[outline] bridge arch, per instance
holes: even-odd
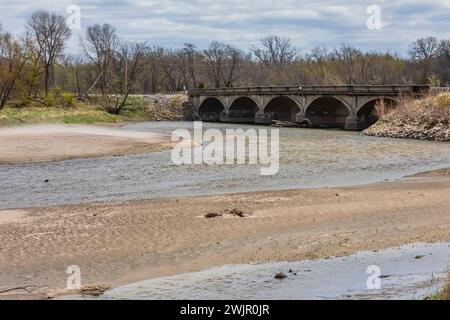
[[[259,111],[259,107],[257,103],[251,98],[246,96],[242,96],[235,99],[230,105],[228,112],[228,119],[239,122],[245,122],[245,123],[249,122],[253,123],[255,118],[256,113]]]
[[[379,97],[375,98],[370,98],[363,102],[356,111],[356,115],[358,120],[358,129],[363,130],[369,127],[378,121],[382,115],[381,113],[387,112],[388,110],[393,108],[398,102],[398,100],[394,98]],[[384,110],[378,110],[379,103],[384,103],[379,107],[387,108]]]
[[[341,128],[345,128],[347,119],[349,117],[353,115],[352,109],[347,102],[340,98],[336,96],[321,96],[317,97],[308,104],[305,109],[305,117],[311,125],[316,127],[320,126],[324,127]]]
[[[295,100],[288,96],[279,96],[272,99],[265,105],[264,110],[264,114],[268,114],[272,120],[276,120],[294,122],[296,121],[296,117],[301,111],[301,107]]]
[[[210,121],[215,122],[220,121],[222,112],[225,110],[225,104],[219,99],[215,97],[207,97],[201,104],[198,110],[198,115],[201,121]]]

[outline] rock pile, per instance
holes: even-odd
[[[185,120],[189,121],[194,119],[194,110],[189,101],[188,96],[181,94],[156,94],[152,95],[147,95],[143,97],[150,103],[148,110],[149,115],[156,121],[181,121]]]
[[[375,124],[363,132],[364,135],[373,136],[412,139],[440,141],[450,141],[450,94],[447,93],[438,95],[432,95],[419,99],[404,100],[391,112],[385,115]]]
[[[406,122],[392,118],[387,119],[382,119],[371,127],[363,132],[364,135],[372,136],[397,138],[425,140],[442,141],[450,141],[450,127],[448,124],[438,123],[434,124],[415,122]]]

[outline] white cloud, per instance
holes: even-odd
[[[156,45],[180,46],[185,42],[192,42],[203,48],[211,39],[226,41],[245,49],[257,43],[262,36],[269,34],[277,34],[291,38],[299,48],[308,49],[315,45],[338,45],[344,42],[366,49],[391,49],[405,53],[409,43],[421,36],[433,35],[442,38],[450,38],[450,30],[447,25],[450,20],[450,0],[432,0],[358,0],[354,1],[346,0],[334,1],[270,0],[114,0],[110,1],[92,0],[42,0],[38,2],[29,0],[17,0],[13,2],[5,0],[0,0],[1,23],[4,29],[19,33],[23,32],[26,19],[35,10],[44,9],[65,14],[67,6],[72,4],[79,5],[82,11],[82,27],[95,23],[109,23],[115,26],[122,37],[137,40],[144,40]],[[366,29],[367,7],[374,4],[381,7],[383,30],[375,31]],[[77,39],[71,41],[71,49],[76,49]]]

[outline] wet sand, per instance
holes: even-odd
[[[118,126],[74,125],[35,125],[21,127],[0,129],[0,164],[43,162],[102,156],[118,156],[130,154],[138,154],[166,149],[171,146],[170,138],[161,134],[138,132],[119,130]]]
[[[67,277],[66,268],[72,264],[81,267],[82,283],[114,287],[129,283],[151,278],[201,270],[226,264],[290,261],[348,255],[363,250],[376,250],[412,243],[450,242],[450,170],[443,170],[430,174],[422,174],[406,180],[353,187],[261,192],[218,196],[150,200],[0,211],[0,291],[24,286],[31,294],[22,289],[7,292],[0,297],[43,298],[65,292]],[[222,213],[235,208],[245,213],[245,218],[227,214],[214,218],[204,218],[207,213]]]

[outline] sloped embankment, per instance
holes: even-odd
[[[450,141],[450,93],[436,95],[430,95],[421,99],[402,101],[396,109],[382,117],[378,122],[363,132],[364,135],[373,136],[398,138],[441,141]]]
[[[190,121],[194,119],[194,109],[189,102],[188,96],[183,94],[156,94],[152,95],[147,95],[142,97],[149,102],[148,110],[147,112],[150,118],[155,121]]]

